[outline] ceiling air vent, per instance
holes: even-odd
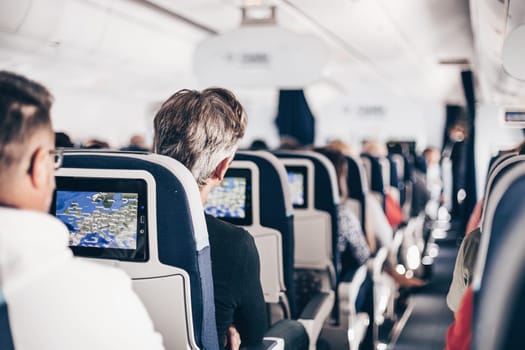
[[[469,65],[470,63],[469,59],[465,58],[449,58],[447,59],[442,59],[437,62],[441,65]]]

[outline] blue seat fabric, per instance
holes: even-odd
[[[268,227],[276,230],[281,233],[282,241],[282,247],[284,282],[286,286],[286,295],[289,303],[292,319],[297,317],[296,299],[294,281],[294,234],[293,215],[287,215],[284,196],[283,192],[276,189],[282,189],[282,186],[279,174],[272,164],[266,159],[253,155],[238,153],[234,159],[239,160],[252,161],[259,167],[260,171],[265,176],[260,176],[260,222],[262,226]]]

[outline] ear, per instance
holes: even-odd
[[[216,179],[219,182],[223,180],[227,170],[232,160],[232,157],[227,157],[222,160],[218,165],[212,175],[212,178]]]
[[[34,188],[39,190],[47,187],[49,182],[50,172],[53,171],[49,158],[49,154],[47,152],[44,148],[40,147],[33,153],[32,157],[31,170],[28,175],[32,184]]]

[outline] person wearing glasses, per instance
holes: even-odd
[[[54,172],[62,163],[62,151],[54,149],[54,135],[50,118],[52,97],[45,87],[24,77],[5,71],[0,71],[0,223],[0,323],[0,327],[8,324],[10,332],[0,329],[0,349],[163,349],[162,338],[154,329],[146,309],[132,290],[130,278],[118,269],[100,265],[74,258],[68,246],[69,234],[67,228],[58,220],[47,214],[55,186]]]

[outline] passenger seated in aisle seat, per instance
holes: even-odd
[[[181,162],[192,172],[198,183],[202,201],[204,204],[210,191],[222,181],[246,128],[246,116],[243,108],[230,91],[219,88],[210,88],[200,92],[192,90],[180,90],[163,103],[154,120],[155,132],[154,144],[155,152],[169,156]],[[210,216],[206,215],[210,244],[218,336],[220,345],[238,350],[241,342],[243,346],[255,345],[261,342],[267,327],[266,307],[260,282],[259,256],[252,236],[243,229]]]
[[[354,271],[366,262],[370,256],[370,250],[362,231],[360,222],[354,212],[348,199],[347,183],[346,181],[348,169],[347,163],[343,154],[337,151],[326,148],[317,148],[313,150],[320,153],[329,159],[333,164],[335,168],[337,177],[339,191],[341,200],[338,207],[338,218],[339,226],[338,242],[337,246],[341,256],[340,267],[341,274],[340,279],[344,280],[345,274]]]
[[[366,211],[366,223],[365,227],[367,232],[367,241],[372,243],[369,246],[371,253],[376,251],[372,248],[378,245],[380,247],[390,247],[393,237],[393,230],[389,223],[379,202],[373,196],[367,195],[365,199]],[[425,282],[417,278],[406,278],[404,274],[399,274],[388,259],[384,270],[402,287],[416,287],[423,286]],[[338,152],[341,150],[350,151],[350,147],[341,141],[329,143],[327,148]],[[346,183],[346,173],[338,174],[338,183]],[[336,172],[342,168],[334,163],[335,158],[327,155],[324,150],[320,152],[324,154],[335,164]],[[354,219],[357,220],[357,226],[361,232],[361,226],[357,217],[353,215]],[[352,154],[345,153],[350,156]]]
[[[0,301],[3,293],[7,305],[9,322],[14,348],[22,349],[163,349],[161,336],[155,332],[146,310],[131,288],[131,280],[120,270],[74,258],[68,246],[69,235],[68,230],[60,221],[47,214],[55,187],[54,170],[61,165],[61,152],[55,149],[53,132],[50,117],[52,98],[46,88],[21,76],[3,71],[0,75],[0,219],[2,223],[0,227]],[[9,336],[3,332],[0,337]]]

